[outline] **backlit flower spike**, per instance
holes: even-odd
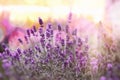
[[[44,32],[42,27],[40,27],[39,30],[39,34],[42,35],[43,33]]]
[[[31,32],[34,37],[35,35],[35,33],[33,29],[30,29]]]
[[[20,55],[22,53],[19,47],[17,50],[17,51]]]
[[[34,33],[35,32],[37,32],[37,30],[35,26],[33,26]]]
[[[77,29],[76,29],[72,31],[72,35],[77,35]]]
[[[39,20],[38,18],[39,23],[41,26],[42,28],[43,26],[43,21],[39,16]]]
[[[50,23],[47,24],[47,29],[52,29],[52,24]]]
[[[66,25],[65,28],[66,33],[69,33],[69,25]]]
[[[53,31],[54,33],[53,27],[51,23],[50,22],[47,26],[47,28],[49,31],[47,32],[49,32],[51,37],[53,37]]]
[[[51,36],[51,31],[52,29],[51,24],[48,24],[46,30],[46,38],[50,38]]]
[[[65,40],[63,39],[61,39],[61,42],[62,46],[65,46]]]
[[[28,43],[28,38],[25,34],[24,38],[27,43]]]
[[[23,44],[23,42],[20,38],[18,39],[19,43]]]
[[[7,49],[4,51],[8,54],[6,55],[11,55],[11,53],[9,49]]]
[[[35,48],[38,52],[39,51],[40,54],[41,52],[41,50],[39,46],[35,46]]]
[[[30,30],[28,28],[27,32],[27,36],[30,37]]]
[[[4,43],[1,44],[4,49],[8,48],[8,46]]]
[[[62,29],[61,25],[59,23],[58,25],[58,30],[61,31]]]
[[[68,23],[71,23],[72,16],[72,12],[70,12],[68,16]]]

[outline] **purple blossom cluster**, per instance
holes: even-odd
[[[20,47],[20,46],[15,49],[11,49],[11,48],[4,44],[2,44],[3,49],[4,47],[4,52],[0,53],[0,80],[120,80],[120,70],[119,59],[120,61],[119,56],[116,56],[111,53],[102,54],[102,52],[98,56],[96,52],[97,57],[91,57],[90,51],[90,47],[88,43],[89,39],[87,38],[84,39],[77,35],[77,29],[70,30],[69,24],[63,27],[60,24],[54,27],[54,26],[49,23],[46,27],[45,27],[43,22],[41,18],[39,18],[39,22],[40,26],[38,29],[34,26],[30,29],[26,30],[26,34],[23,39],[19,38],[18,40],[22,47]]]
[[[42,19],[39,18],[39,22],[40,26],[38,30],[34,25],[32,29],[29,29],[26,31],[25,40],[24,42],[22,39],[18,39],[19,43],[21,43],[21,45],[30,45],[26,48],[22,49],[23,48],[18,48],[15,50],[11,50],[10,48],[3,44],[3,46],[5,50],[4,52],[0,54],[1,67],[3,71],[2,73],[1,71],[1,79],[3,79],[7,78],[11,80],[68,80],[81,79],[84,77],[81,75],[85,74],[85,70],[87,66],[88,62],[88,53],[89,47],[86,40],[84,40],[77,36],[77,30],[72,30],[74,31],[70,32],[69,27],[69,25],[66,25],[64,29],[63,28],[61,25],[57,25],[57,29],[53,29],[53,25],[49,24],[45,27],[44,28],[43,23]]]

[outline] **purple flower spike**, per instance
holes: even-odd
[[[61,29],[61,25],[58,25],[58,30],[61,31],[62,27]]]
[[[37,31],[35,26],[33,26],[34,33],[35,32]]]
[[[17,51],[20,55],[21,53],[21,51],[18,47]]]
[[[29,28],[27,31],[27,35],[30,37],[30,33]]]
[[[30,54],[34,53],[33,52],[31,48],[28,49]]]
[[[70,38],[67,34],[66,36],[66,40],[67,42],[71,39]]]
[[[50,37],[50,33],[48,32],[46,32],[46,37],[49,38]]]
[[[77,29],[75,29],[72,33],[72,35],[77,35]]]
[[[51,45],[48,43],[46,46],[46,47],[49,51],[51,49]]]
[[[10,54],[10,52],[7,48],[6,52],[9,56]]]
[[[39,28],[39,33],[42,34],[43,33],[43,29],[41,28]]]
[[[79,37],[78,39],[78,46],[81,46],[82,45],[82,41]]]
[[[68,62],[66,60],[63,65],[64,70],[68,65]]]
[[[23,42],[19,37],[18,41],[21,43],[23,43]]]
[[[72,16],[72,12],[70,12],[68,18],[68,22],[71,23]]]
[[[66,33],[70,32],[69,31],[69,26],[67,24],[65,28]]]
[[[26,42],[28,42],[28,40],[27,36],[24,36]]]
[[[39,19],[39,24],[42,25],[43,23],[42,19],[40,17]]]
[[[40,47],[36,46],[35,47],[35,48],[38,52],[39,50],[39,54],[41,52]]]
[[[5,50],[7,48],[6,44],[2,43],[2,46]]]
[[[15,53],[15,55],[13,55],[14,59],[19,60],[19,54]]]
[[[61,41],[62,46],[65,46],[65,43],[63,38]]]
[[[34,32],[31,28],[31,33],[32,33],[34,37],[35,33]]]
[[[53,31],[52,29],[50,33],[51,35],[52,37],[53,35]]]
[[[48,24],[48,28],[51,29],[52,27],[52,25],[50,24]]]

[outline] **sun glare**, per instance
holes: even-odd
[[[76,0],[73,2],[70,0],[68,0],[68,4],[67,2],[62,0],[61,2],[60,0],[52,1],[53,2],[46,0],[39,0],[41,1],[36,0],[32,1],[34,0],[28,1],[29,0],[24,0],[25,3],[30,5],[10,5],[2,6],[1,4],[0,8],[0,12],[5,11],[9,12],[11,14],[10,19],[10,20],[14,22],[15,21],[21,21],[23,22],[27,20],[27,18],[28,18],[33,21],[36,21],[36,17],[41,16],[45,20],[47,20],[48,17],[50,17],[54,19],[60,19],[58,18],[64,19],[66,15],[67,16],[70,11],[71,10],[75,15],[80,16],[89,17],[87,16],[91,17],[91,18],[94,22],[98,22],[98,21],[102,20],[104,14],[105,4],[105,0],[98,0],[100,1],[96,0]],[[41,3],[40,4],[39,6],[37,3]],[[34,5],[36,4],[37,4],[38,5]]]

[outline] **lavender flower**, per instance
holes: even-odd
[[[30,30],[27,30],[27,35],[30,36]]]
[[[61,31],[61,25],[58,25],[58,30]]]
[[[35,26],[33,26],[34,33],[35,32],[37,31]]]
[[[40,17],[39,19],[39,24],[42,25],[43,23],[42,19]]]

